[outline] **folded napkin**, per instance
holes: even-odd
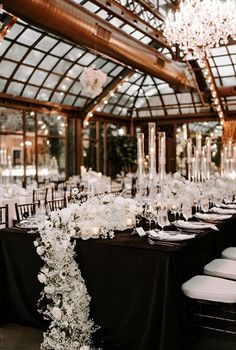
[[[214,207],[212,208],[208,211],[213,213],[220,214],[227,214],[231,215],[236,214],[236,209],[227,209],[216,207]]]
[[[150,230],[148,234],[149,237],[153,239],[163,240],[172,241],[181,241],[185,240],[192,239],[197,235],[193,234],[189,234],[177,233],[177,231],[159,231],[159,232],[152,230]]]
[[[236,204],[221,204],[220,206],[221,208],[230,209],[236,209]]]
[[[194,216],[199,219],[201,220],[212,221],[217,221],[230,219],[233,216],[231,215],[227,215],[211,213],[210,214],[204,213],[196,213]]]
[[[202,230],[211,228],[211,229],[219,231],[218,230],[218,228],[213,224],[204,222],[192,221],[187,221],[179,220],[174,223],[177,228],[180,228],[186,230],[186,231],[190,229],[191,230]]]

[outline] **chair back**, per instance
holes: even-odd
[[[45,204],[47,201],[48,188],[37,188],[39,189],[34,189],[33,192],[33,196],[32,201],[33,203],[38,202],[40,202],[40,204]]]
[[[8,228],[9,226],[9,211],[8,204],[4,205],[6,206],[1,206],[0,209],[0,227],[3,228]]]
[[[55,199],[51,201],[47,201],[47,209],[49,212],[61,209],[66,207],[66,198],[61,198],[59,199]]]
[[[56,200],[57,199],[65,199],[66,197],[66,187],[62,189],[57,189],[57,190],[53,188],[52,189],[52,193],[51,191],[52,197],[52,201]]]
[[[27,217],[32,216],[34,216],[36,211],[36,206],[39,206],[39,202],[35,202],[33,203],[21,204],[15,203],[15,209],[17,222],[19,222],[22,220],[27,219]]]

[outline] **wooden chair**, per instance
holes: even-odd
[[[15,209],[17,222],[19,222],[22,220],[27,219],[27,217],[32,216],[34,216],[36,211],[36,206],[39,206],[39,202],[35,202],[33,203],[21,204],[15,203]]]
[[[9,226],[9,211],[8,204],[4,205],[6,206],[1,206],[0,209],[0,227],[3,228],[8,228]]]
[[[66,207],[66,198],[62,198],[60,199],[56,199],[51,201],[47,201],[47,208],[49,212],[61,209]]]
[[[52,197],[52,201],[59,199],[65,199],[66,197],[66,188],[63,188],[63,190],[57,189],[59,190],[57,190],[53,188],[52,189],[52,193],[51,191]]]
[[[37,188],[39,189],[34,189],[33,192],[33,203],[38,202],[40,202],[40,204],[45,204],[47,202],[48,188]]]

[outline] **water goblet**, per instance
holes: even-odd
[[[186,221],[188,221],[188,219],[192,217],[192,206],[191,202],[187,201],[185,202],[183,202],[182,205],[182,214]]]
[[[166,209],[160,209],[157,214],[157,220],[158,224],[161,228],[161,231],[159,232],[163,232],[163,228],[168,225],[170,224],[168,218],[168,214]]]
[[[200,201],[201,210],[205,213],[206,212],[209,210],[209,201],[207,197],[202,197]]]

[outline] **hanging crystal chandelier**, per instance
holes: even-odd
[[[191,53],[194,58],[202,58],[209,55],[210,49],[214,47],[219,47],[220,44],[223,45],[228,43],[228,37],[231,36],[235,41],[236,37],[236,0],[227,0],[223,1],[219,0],[182,0],[178,9],[174,14],[171,10],[167,16],[163,28],[163,33],[171,47],[177,43],[185,55]]]

